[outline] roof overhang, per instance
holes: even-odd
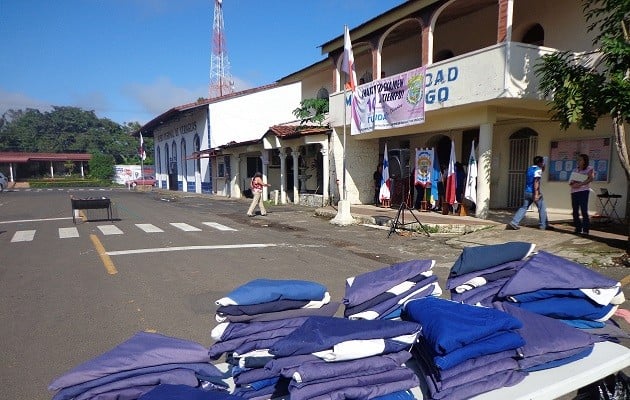
[[[87,153],[33,153],[11,152],[0,152],[0,163],[22,163],[44,161],[58,162],[71,161],[89,161],[92,157],[92,155]]]

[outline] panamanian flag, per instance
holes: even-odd
[[[383,168],[382,173],[381,184],[379,193],[379,197],[381,201],[386,200],[390,200],[391,193],[390,192],[391,182],[389,174],[388,152],[387,148],[387,144],[386,142],[384,151]]]

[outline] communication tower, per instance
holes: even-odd
[[[214,0],[214,10],[212,44],[210,67],[210,73],[209,96],[211,98],[220,97],[234,92],[234,84],[230,72],[230,68],[224,34],[224,22],[222,8],[222,0]]]

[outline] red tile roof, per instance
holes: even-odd
[[[32,161],[89,161],[93,155],[86,153],[44,153],[22,152],[0,152],[0,163],[26,163]]]

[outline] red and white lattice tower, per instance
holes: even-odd
[[[222,0],[214,0],[214,13],[213,26],[212,49],[210,65],[210,73],[209,96],[211,98],[219,97],[234,92],[234,86],[230,71],[230,68],[224,34],[224,24],[222,8]]]

